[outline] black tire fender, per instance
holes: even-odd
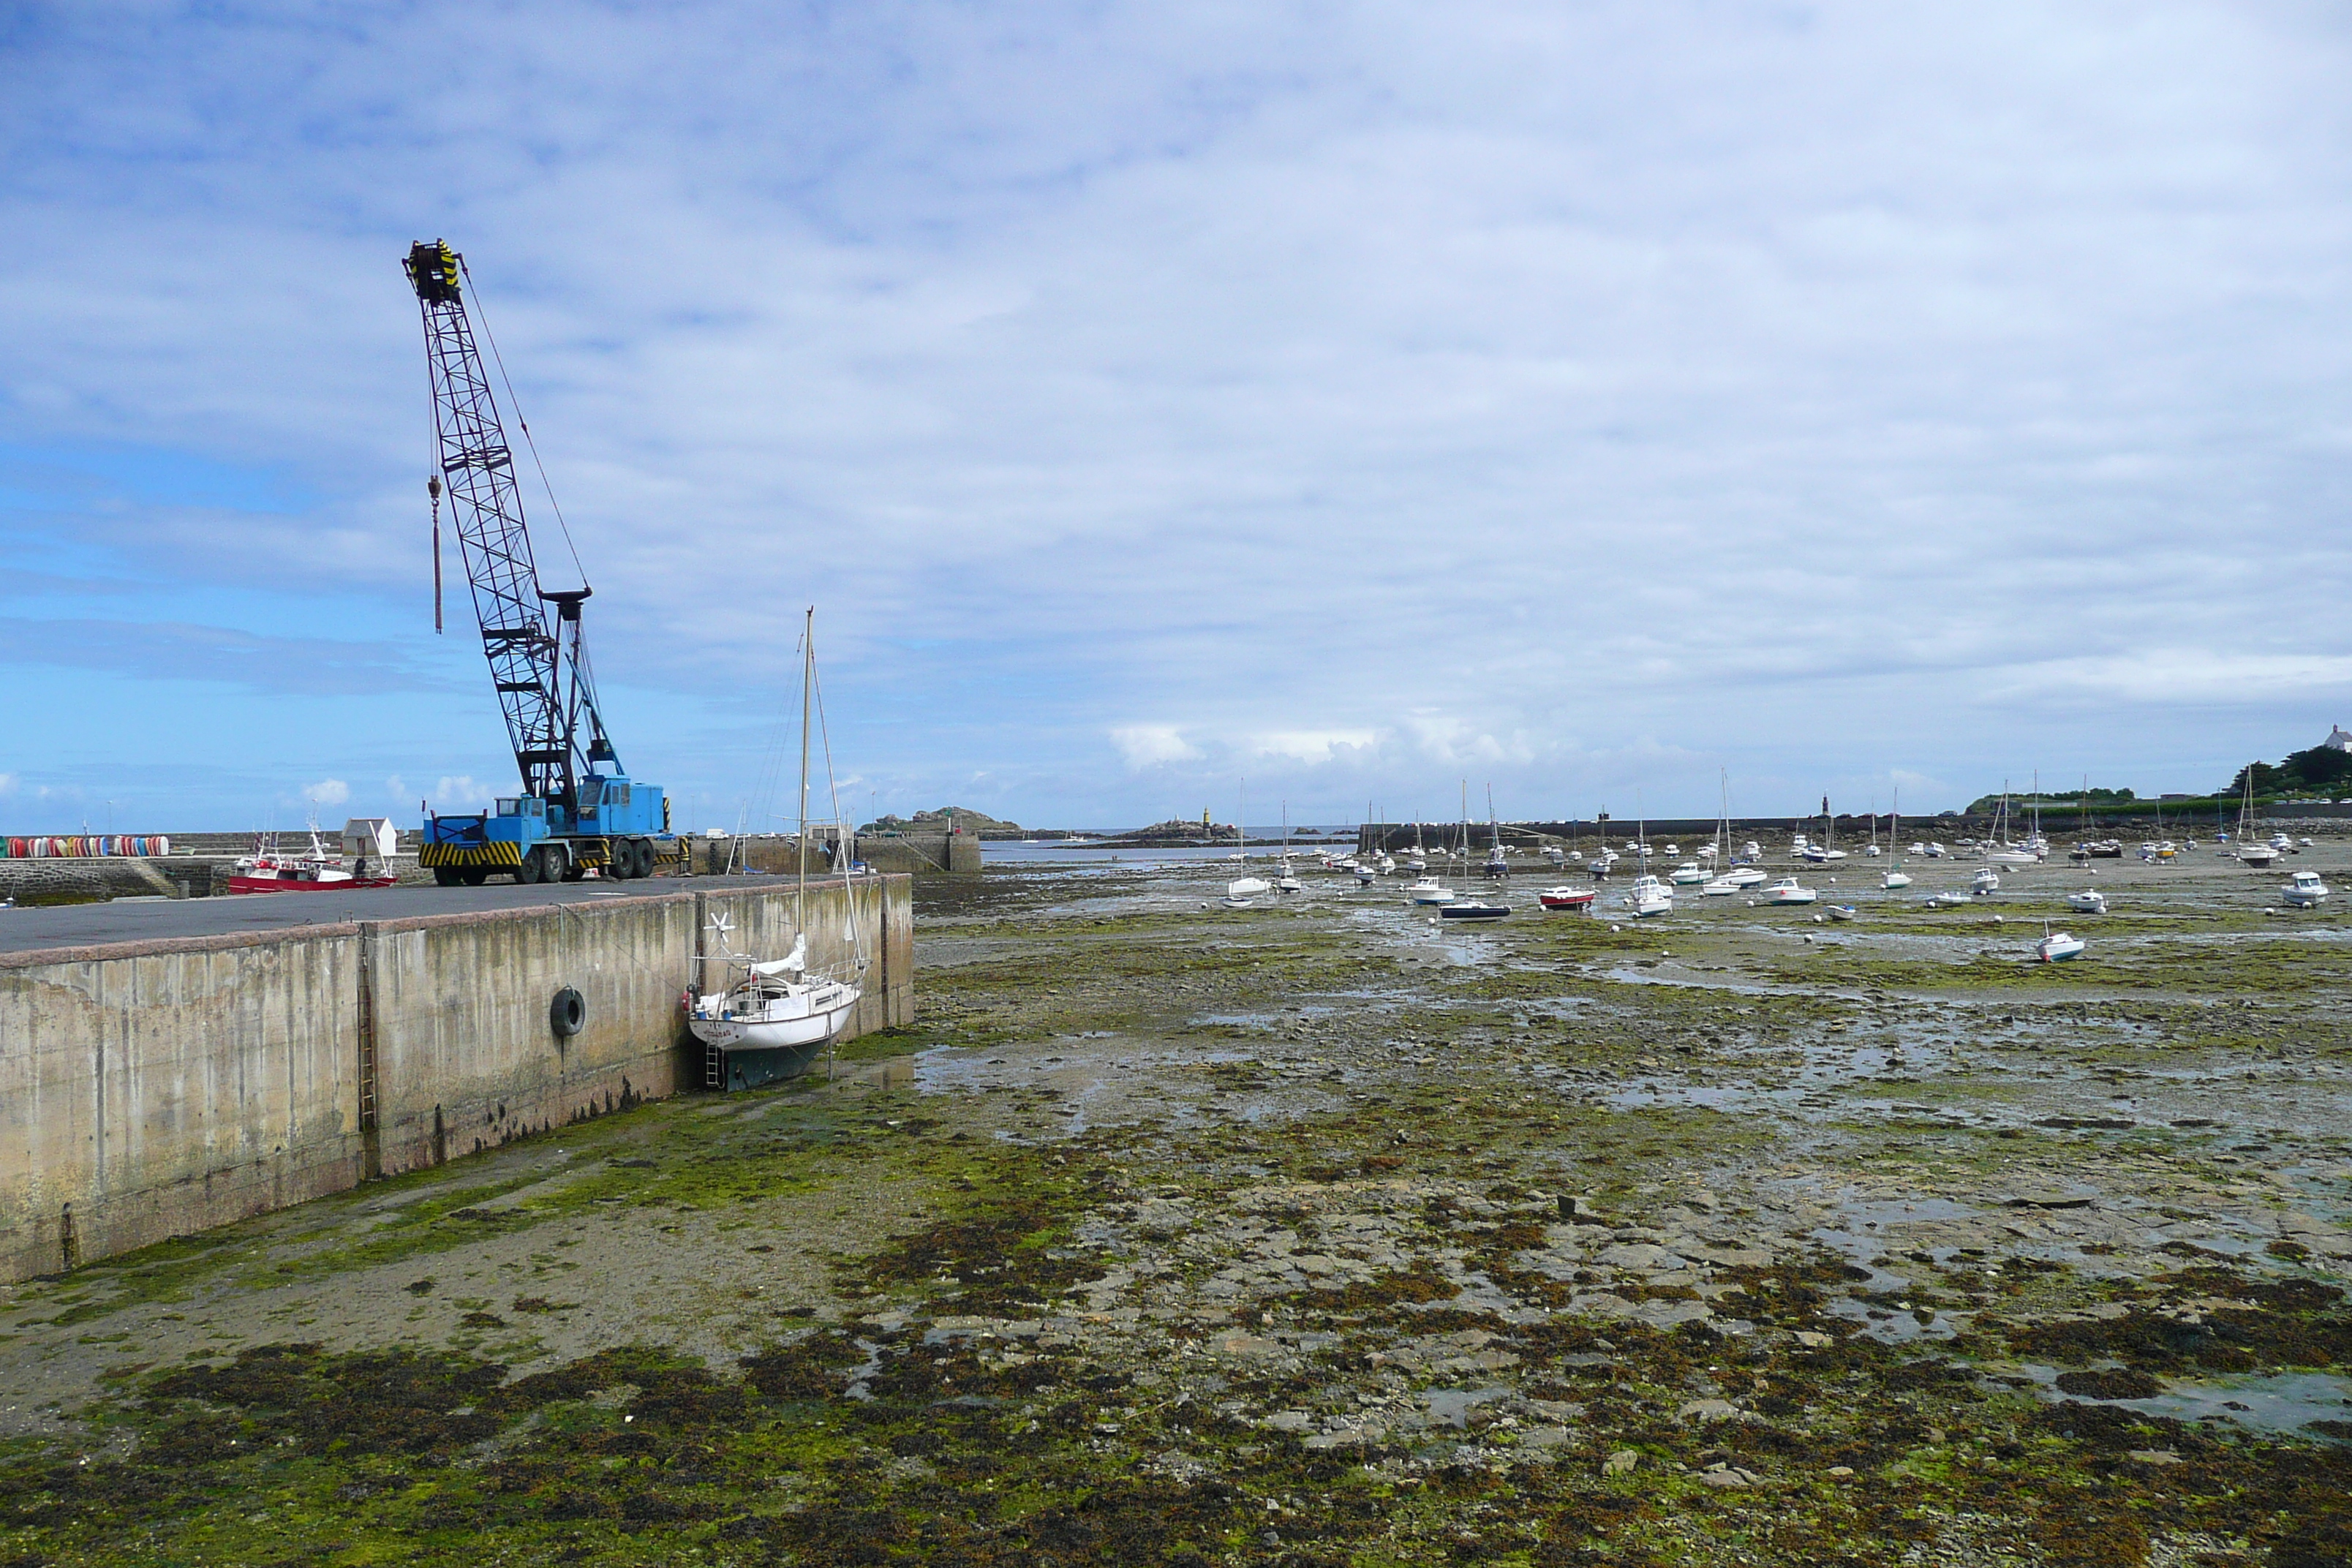
[[[584,999],[577,990],[568,986],[557,991],[551,1001],[550,1010],[550,1026],[558,1038],[569,1038],[582,1032],[587,1020],[587,1010]]]

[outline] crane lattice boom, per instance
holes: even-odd
[[[440,472],[446,485],[488,658],[526,795],[569,805],[575,799],[578,781],[601,763],[621,771],[605,737],[582,641],[582,605],[590,589],[547,592],[540,585],[509,444],[462,296],[463,259],[442,242],[414,245],[404,265],[420,303],[428,358]],[[557,606],[557,627],[551,631],[544,608]]]

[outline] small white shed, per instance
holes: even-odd
[[[398,850],[399,830],[389,818],[353,818],[347,821],[342,831],[342,848],[346,855],[381,860],[392,858]]]

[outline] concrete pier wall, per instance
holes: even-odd
[[[665,892],[572,904],[0,955],[0,1280],[47,1273],[348,1187],[371,1176],[438,1163],[538,1131],[702,1085],[702,1049],[685,1030],[682,1000],[698,951],[720,946],[708,926],[723,914],[737,951],[781,954],[794,926],[791,889]],[[866,952],[866,994],[847,1033],[853,1036],[912,1019],[911,879],[882,877],[811,886],[808,914],[813,963]],[[587,1016],[576,1036],[558,1036],[550,1011],[563,989],[580,992]]]
[[[881,872],[918,875],[980,875],[982,870],[981,840],[968,833],[874,836],[856,839],[857,858],[869,867]],[[719,875],[731,869],[792,876],[798,868],[797,840],[787,835],[760,835],[740,838],[708,837],[693,840],[692,868],[701,874]],[[812,871],[827,867],[832,833],[812,831]]]

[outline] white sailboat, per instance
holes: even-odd
[[[1236,842],[1238,851],[1234,858],[1243,871],[1243,875],[1229,881],[1221,902],[1228,910],[1244,910],[1252,908],[1255,898],[1272,890],[1272,884],[1264,879],[1248,874],[1245,829],[1241,819],[1244,813],[1243,798],[1237,798]]]
[[[2253,836],[2252,801],[2255,766],[2250,764],[2245,773],[2245,782],[2236,835],[2238,845],[2237,858],[2244,864],[2260,868],[2271,866],[2276,858],[2277,851],[2274,844],[2258,839]]]
[[[798,853],[793,943],[782,958],[761,961],[729,951],[699,957],[698,984],[713,963],[725,966],[734,977],[717,992],[688,992],[688,1030],[709,1048],[707,1073],[710,1087],[725,1089],[754,1087],[805,1070],[819,1046],[830,1046],[862,999],[862,978],[867,964],[858,915],[859,879],[846,876],[844,886],[847,907],[845,935],[852,953],[851,973],[810,969],[806,895],[809,840],[808,784],[811,718],[816,697],[812,606],[804,620]],[[845,869],[855,861],[835,784],[828,742],[826,766],[839,844],[836,865]],[[713,924],[724,948],[733,929],[723,915]]]
[[[1883,887],[1887,889],[1898,889],[1912,885],[1913,879],[1904,869],[1902,860],[1897,858],[1883,876]],[[1899,786],[1895,793],[1888,839],[1888,847],[1890,854],[1900,840]]]
[[[1645,873],[1637,877],[1623,897],[1623,904],[1636,919],[1671,914],[1675,906],[1672,889],[1655,876]]]
[[[1276,890],[1282,895],[1295,894],[1302,890],[1303,884],[1295,873],[1291,863],[1286,804],[1286,799],[1283,804],[1283,837],[1279,873],[1275,882]]]

